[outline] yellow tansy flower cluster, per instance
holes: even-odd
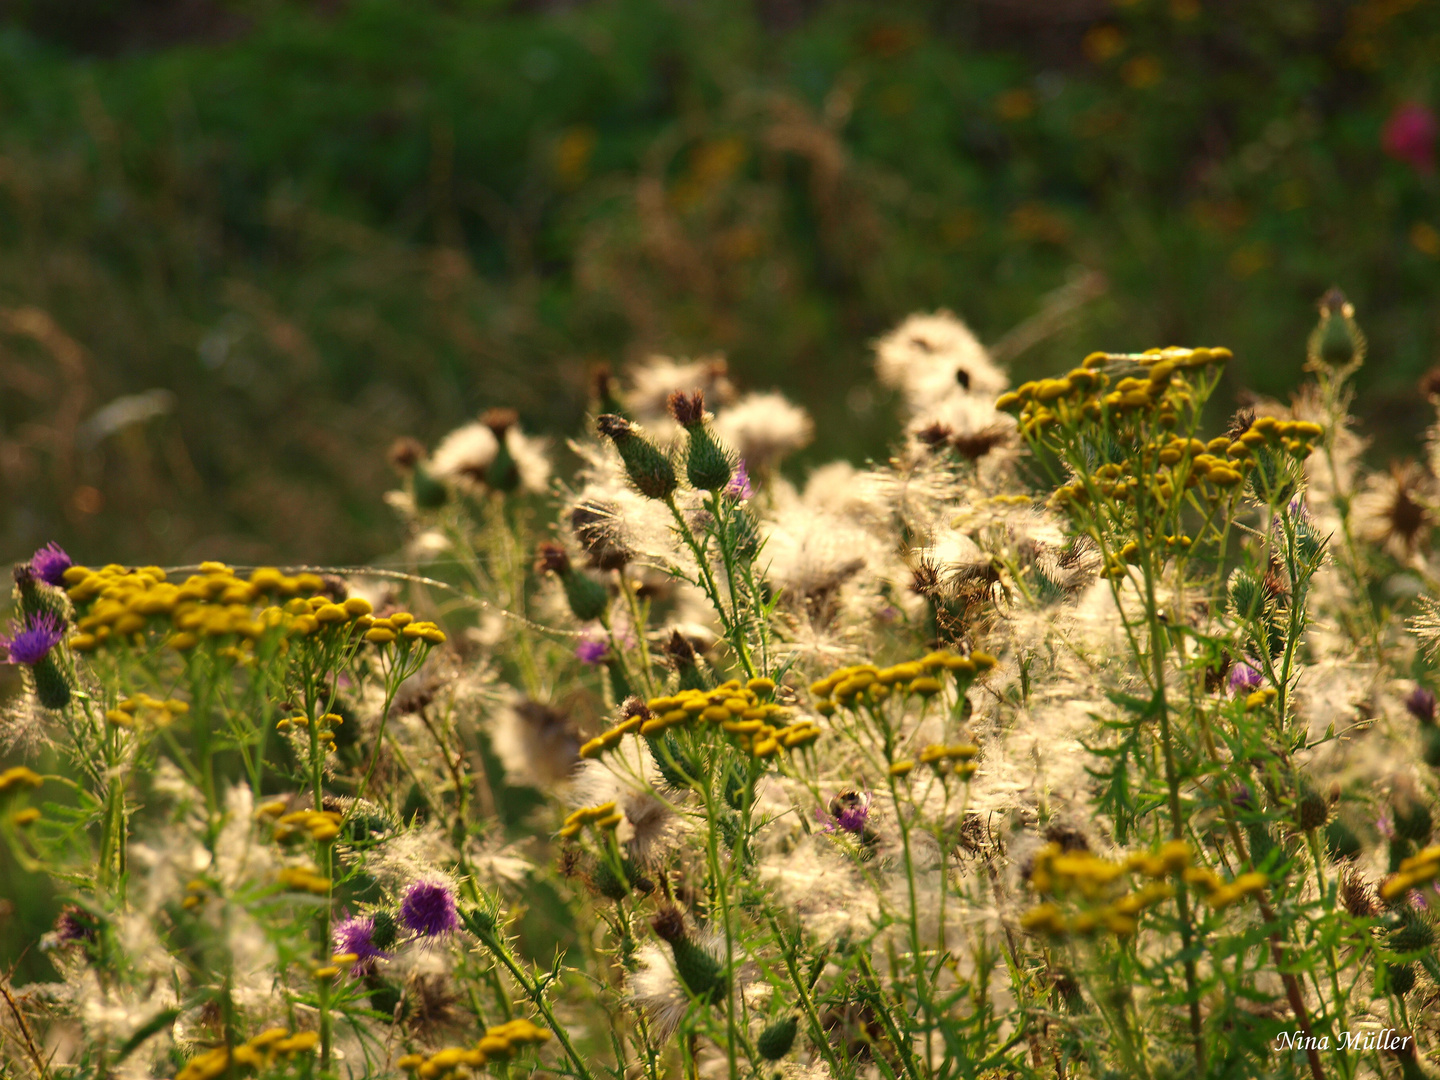
[[[303,867],[286,867],[281,869],[277,875],[277,882],[284,890],[307,892],[322,896],[329,894],[332,880],[319,874],[312,869]]]
[[[838,707],[855,708],[875,704],[895,694],[930,698],[944,690],[942,676],[948,672],[964,683],[992,669],[997,662],[994,656],[976,650],[967,656],[941,649],[919,659],[881,668],[871,663],[843,667],[810,684],[809,690],[817,700],[817,711],[824,715],[832,715]]]
[[[1136,932],[1139,913],[1173,895],[1172,887],[1160,879],[1189,867],[1192,851],[1184,841],[1170,841],[1155,852],[1133,853],[1117,863],[1086,852],[1065,851],[1057,844],[1051,843],[1037,852],[1029,879],[1030,888],[1042,895],[1058,897],[1077,892],[1091,907],[1069,916],[1056,903],[1043,903],[1023,914],[1020,925],[1026,930],[1057,937],[1071,934],[1088,935],[1103,928],[1123,938]],[[1120,878],[1137,873],[1154,880],[1131,891],[1115,897]]]
[[[108,710],[105,714],[107,722],[118,727],[133,728],[142,719],[147,719],[162,727],[167,726],[177,717],[187,714],[190,710],[189,703],[175,699],[158,699],[144,693],[138,693],[132,697],[119,701],[114,709]]]
[[[1082,419],[1118,421],[1131,413],[1154,419],[1163,427],[1174,427],[1180,409],[1194,405],[1191,390],[1183,375],[1186,370],[1201,369],[1224,362],[1232,356],[1230,349],[1173,348],[1152,350],[1136,355],[1091,354],[1076,368],[1063,377],[1027,382],[997,399],[996,408],[1017,413],[1021,435],[1033,438],[1055,423],[1073,423]],[[1115,377],[1125,367],[1136,374]]]
[[[318,718],[316,725],[316,733],[319,740],[331,753],[337,749],[332,728],[343,725],[343,718],[337,714],[327,713]],[[306,728],[309,724],[309,718],[303,714],[282,719],[276,723],[276,729],[283,732],[298,728]]]
[[[420,1054],[405,1055],[397,1061],[398,1067],[425,1080],[446,1080],[460,1075],[461,1067],[481,1068],[491,1061],[506,1060],[522,1047],[546,1042],[552,1033],[527,1019],[521,1018],[489,1028],[475,1046],[467,1048],[446,1048],[428,1056]]]
[[[0,773],[0,795],[25,788],[37,788],[42,785],[43,779],[38,773],[25,766],[15,766]]]
[[[1261,892],[1270,883],[1267,875],[1254,871],[1240,874],[1231,881],[1227,883],[1212,871],[1206,868],[1195,867],[1185,870],[1184,880],[1204,893],[1208,905],[1217,910],[1225,908],[1245,897]]]
[[[237,1072],[241,1069],[257,1069],[273,1065],[280,1056],[291,1056],[313,1050],[319,1044],[319,1035],[313,1031],[291,1033],[288,1028],[276,1027],[262,1032],[241,1045],[231,1048],[220,1047],[205,1052],[191,1059],[176,1075],[174,1080],[213,1080],[229,1072]]]
[[[1432,845],[1423,849],[1418,853],[1403,860],[1400,864],[1398,872],[1389,878],[1380,886],[1379,894],[1382,899],[1388,902],[1407,893],[1418,886],[1433,880],[1440,875],[1440,845]]]
[[[275,840],[283,843],[307,837],[318,842],[334,840],[339,834],[343,816],[337,812],[306,809],[280,815],[276,821],[273,836]],[[273,805],[269,803],[262,811]]]
[[[595,806],[579,808],[568,815],[559,831],[559,835],[565,839],[573,838],[587,825],[592,825],[602,831],[614,830],[625,818],[617,809],[617,805],[613,800]]]
[[[652,698],[646,704],[648,713],[629,717],[583,745],[580,751],[582,757],[595,757],[618,744],[624,735],[633,732],[646,738],[660,735],[670,728],[703,722],[715,725],[734,740],[741,749],[758,759],[771,757],[785,750],[797,749],[813,743],[823,732],[810,719],[793,720],[791,711],[769,699],[774,695],[775,683],[767,678],[756,678],[744,683],[732,679],[711,690],[685,690],[673,695]]]
[[[113,564],[97,570],[82,566],[71,566],[63,575],[68,595],[77,608],[76,634],[69,642],[75,651],[90,651],[117,640],[126,640],[158,626],[170,631],[166,643],[178,652],[193,649],[204,639],[239,639],[229,647],[242,649],[278,626],[290,637],[306,637],[325,632],[358,632],[380,646],[399,640],[441,644],[446,637],[434,623],[416,621],[407,612],[376,620],[368,601],[355,596],[338,603],[321,593],[325,583],[319,575],[306,572],[291,577],[272,567],[258,568],[244,579],[223,563],[209,562],[200,565],[200,571],[176,585],[158,566],[132,569]]]

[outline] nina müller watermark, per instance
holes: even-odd
[[[1340,1032],[1334,1049],[1365,1050],[1398,1050],[1407,1048],[1413,1036],[1407,1035],[1399,1036],[1394,1029],[1382,1029],[1378,1031],[1354,1031]],[[1329,1035],[1307,1036],[1301,1031],[1284,1032],[1277,1036],[1275,1050],[1331,1050]]]

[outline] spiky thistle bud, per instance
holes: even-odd
[[[29,564],[15,566],[14,575],[21,616],[29,622],[43,616],[52,617],[63,626],[67,620],[68,613],[66,603],[61,593],[44,583]]]
[[[507,408],[492,408],[480,416],[480,422],[495,435],[497,447],[496,452],[486,470],[485,483],[496,491],[511,493],[519,487],[520,477],[517,464],[507,445],[507,432],[518,423],[518,415],[515,410]]]
[[[1322,298],[1319,305],[1320,318],[1308,341],[1308,357],[1312,366],[1323,364],[1334,369],[1362,363],[1366,352],[1366,339],[1354,318],[1354,308],[1339,288],[1332,288]]]
[[[398,933],[398,927],[394,916],[388,911],[382,909],[374,912],[371,917],[372,921],[372,928],[370,936],[371,943],[378,949],[389,949],[394,943]]]
[[[587,622],[601,618],[609,604],[609,593],[604,584],[575,568],[563,546],[551,541],[545,541],[538,545],[535,565],[537,572],[553,574],[560,579],[571,611],[580,622]]]
[[[1412,911],[1406,911],[1399,926],[1390,933],[1389,945],[1396,953],[1409,953],[1422,951],[1434,944],[1435,936],[1433,928],[1423,917]]]
[[[1428,839],[1433,827],[1432,815],[1428,807],[1416,798],[1410,797],[1397,799],[1392,806],[1392,817],[1396,834],[1400,838],[1419,844]]]
[[[662,908],[652,919],[652,927],[658,936],[670,946],[675,962],[676,973],[689,992],[700,1001],[712,1004],[722,998],[728,990],[728,983],[721,962],[689,935],[683,915],[678,908],[668,906]]]
[[[756,1042],[756,1048],[762,1057],[770,1061],[775,1061],[784,1057],[792,1047],[798,1027],[798,1017],[793,1013],[771,1023],[761,1031]]]
[[[416,507],[425,510],[434,510],[444,505],[448,499],[449,493],[445,484],[435,478],[421,461],[416,461],[411,474],[411,491]]]
[[[1416,980],[1416,972],[1413,964],[1388,964],[1386,969],[1391,991],[1395,995],[1404,997],[1414,987]]]
[[[1326,799],[1306,781],[1302,779],[1295,806],[1295,820],[1301,829],[1307,831],[1324,826],[1329,818],[1329,805]]]
[[[699,657],[693,645],[685,635],[676,628],[666,643],[665,651],[679,676],[679,689],[709,689],[709,683],[702,668]]]
[[[734,468],[731,456],[720,446],[706,421],[703,391],[698,390],[688,394],[682,391],[673,392],[666,401],[672,417],[687,431],[686,469],[687,479],[695,489],[714,492],[725,488],[730,482]]]
[[[1326,845],[1332,857],[1338,860],[1357,860],[1363,849],[1361,841],[1357,834],[1343,821],[1336,819],[1328,824],[1325,829],[1325,837]]]
[[[639,433],[635,426],[623,417],[613,414],[604,414],[597,418],[596,427],[599,433],[613,442],[621,458],[630,481],[641,494],[649,498],[660,500],[668,499],[676,489],[678,482],[673,464],[667,455],[652,442]]]

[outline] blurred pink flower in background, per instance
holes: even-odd
[[[1408,102],[1397,106],[1385,123],[1381,138],[1382,146],[1387,154],[1410,165],[1419,172],[1427,174],[1434,172],[1434,153],[1438,122],[1433,112],[1424,105],[1417,102]]]

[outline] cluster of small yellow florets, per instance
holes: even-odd
[[[245,1069],[257,1069],[273,1065],[280,1056],[291,1056],[312,1050],[319,1044],[319,1035],[313,1031],[291,1033],[289,1029],[278,1027],[264,1031],[242,1044],[232,1048],[220,1047],[205,1052],[191,1059],[176,1075],[174,1080],[209,1080]]]
[[[1091,906],[1067,916],[1055,902],[1042,903],[1021,916],[1022,928],[1052,936],[1093,933],[1103,927],[1121,938],[1135,933],[1139,913],[1173,895],[1173,888],[1161,879],[1179,873],[1185,882],[1203,893],[1209,907],[1218,910],[1263,890],[1269,882],[1264,873],[1244,872],[1228,883],[1206,867],[1192,867],[1192,851],[1184,840],[1171,840],[1155,851],[1132,853],[1120,862],[1107,860],[1084,851],[1066,851],[1052,842],[1036,854],[1028,885],[1042,896],[1060,897],[1076,893]],[[1137,889],[1117,895],[1120,878],[1137,873],[1153,880]]]
[[[1401,862],[1397,873],[1386,880],[1379,889],[1379,894],[1383,900],[1388,902],[1440,876],[1440,845],[1432,845],[1423,849],[1415,855],[1408,857]]]
[[[979,746],[966,742],[947,745],[933,744],[923,747],[919,755],[920,764],[928,766],[938,776],[953,775],[963,780],[969,780],[978,768],[973,759],[979,755]],[[889,776],[900,777],[907,775],[914,770],[916,763],[914,759],[905,758],[894,761],[889,767]]]
[[[913,695],[925,698],[933,697],[945,688],[941,677],[947,672],[954,675],[958,683],[965,683],[995,666],[997,660],[987,653],[975,651],[966,656],[941,649],[919,659],[882,668],[870,663],[843,667],[809,685],[810,692],[817,700],[816,710],[823,715],[831,715],[840,707],[855,709],[876,704],[894,695]]]
[[[624,815],[618,811],[616,802],[609,801],[594,806],[582,807],[570,813],[565,819],[559,832],[559,836],[564,839],[569,839],[577,835],[588,825],[602,832],[613,831],[624,819]]]
[[[282,843],[290,842],[305,837],[318,842],[334,840],[339,834],[343,816],[338,812],[306,809],[285,813],[286,804],[282,799],[263,804],[256,813],[260,818],[275,818],[273,838]]]
[[[713,724],[732,738],[736,745],[756,759],[770,758],[783,751],[806,747],[820,737],[822,730],[809,719],[792,720],[792,711],[773,701],[776,684],[769,678],[754,678],[745,683],[732,679],[711,690],[682,690],[675,694],[649,699],[645,711],[630,716],[581,746],[580,757],[594,757],[617,745],[624,735],[632,732],[646,738],[657,736],[672,728],[693,725],[698,722]]]
[[[334,728],[343,725],[343,717],[334,713],[326,713],[316,719],[315,730],[318,741],[330,752],[334,752],[337,748],[334,738]],[[277,730],[284,732],[308,728],[310,722],[308,716],[297,715],[279,720],[276,725]]]
[[[1022,928],[1056,937],[1071,934],[1087,935],[1103,928],[1123,938],[1136,932],[1138,914],[1174,894],[1170,886],[1159,879],[1185,869],[1191,862],[1190,848],[1184,841],[1171,841],[1153,853],[1136,853],[1119,862],[1104,859],[1084,851],[1066,851],[1053,842],[1037,852],[1029,878],[1030,887],[1040,895],[1060,897],[1075,893],[1093,906],[1067,916],[1056,903],[1042,903],[1021,917]],[[1115,896],[1120,878],[1136,873],[1156,880],[1135,890]]]
[[[133,728],[143,721],[151,722],[160,727],[166,727],[177,717],[187,714],[190,710],[189,703],[176,699],[158,699],[142,692],[118,702],[115,708],[107,711],[105,715],[107,722],[121,728]]]
[[[490,1062],[507,1060],[519,1049],[529,1045],[542,1043],[550,1039],[550,1032],[527,1019],[521,1018],[490,1028],[475,1046],[467,1048],[458,1047],[443,1049],[431,1055],[410,1054],[400,1058],[397,1063],[400,1068],[417,1076],[423,1080],[443,1080],[461,1075],[461,1068],[478,1069]]]
[[[1161,427],[1174,427],[1180,410],[1194,406],[1192,388],[1182,373],[1190,369],[1202,369],[1230,359],[1230,349],[1189,348],[1153,349],[1139,355],[1092,354],[1066,376],[1025,383],[997,399],[996,408],[1017,413],[1022,436],[1035,438],[1051,425],[1072,423],[1085,419],[1117,423],[1131,415],[1154,419]],[[1136,374],[1113,377],[1127,368]]]
[[[77,565],[64,572],[67,594],[80,613],[70,645],[77,651],[90,651],[118,640],[131,641],[158,622],[170,632],[165,644],[180,652],[194,648],[203,639],[230,639],[226,647],[239,653],[270,631],[280,627],[287,637],[308,637],[323,633],[362,634],[366,641],[383,646],[397,641],[442,644],[446,635],[433,623],[416,621],[408,612],[375,619],[369,602],[358,596],[338,602],[320,593],[326,582],[313,572],[289,576],[272,567],[257,568],[245,580],[224,564],[208,562],[179,585],[169,581],[165,571],[155,566],[132,570],[115,564],[96,570]],[[278,599],[284,604],[260,603]]]

